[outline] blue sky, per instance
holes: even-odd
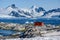
[[[4,8],[12,4],[16,4],[17,7],[24,8],[29,8],[34,5],[42,7],[46,10],[55,9],[56,8],[60,8],[60,0],[0,0],[0,8]]]

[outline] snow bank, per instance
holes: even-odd
[[[40,37],[28,38],[18,38],[6,39],[4,40],[60,40],[60,36],[52,36],[48,37]]]

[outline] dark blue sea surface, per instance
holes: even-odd
[[[10,30],[6,30],[0,29],[0,35],[5,36],[9,36],[15,33],[16,33],[16,31]]]
[[[5,36],[10,36],[18,32],[14,30],[8,30],[0,29],[0,35]],[[22,36],[24,32],[20,32],[20,34],[18,35]]]
[[[45,22],[43,23],[48,24],[59,25],[60,23],[60,19],[56,18],[40,18],[36,19],[30,18],[18,18],[6,19],[7,18],[3,19],[5,18],[0,18],[0,22],[4,22],[11,23],[17,23],[24,24],[28,21],[29,22]]]

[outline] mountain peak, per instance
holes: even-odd
[[[7,7],[8,9],[10,7],[14,9],[14,8],[18,8],[14,5],[16,4],[13,4]]]
[[[45,11],[44,8],[40,7],[36,8],[35,7],[35,11],[40,12],[41,11]]]
[[[16,8],[15,4],[12,4],[11,6],[12,8]]]
[[[38,7],[34,5],[30,8],[36,8]]]
[[[34,5],[30,8],[32,8],[32,11],[34,11],[38,13],[42,12],[40,11],[45,11],[45,9],[41,7],[35,6]]]

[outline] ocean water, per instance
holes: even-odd
[[[45,22],[43,23],[48,24],[59,25],[60,23],[60,19],[56,18],[48,18],[50,19],[46,18],[41,18],[35,19],[23,18],[12,18],[12,19],[0,18],[0,22],[4,22],[11,23],[18,23],[23,24],[27,22],[27,21],[30,22]]]
[[[10,30],[6,30],[0,29],[0,35],[5,36],[9,36],[15,33],[16,33],[16,31]]]

